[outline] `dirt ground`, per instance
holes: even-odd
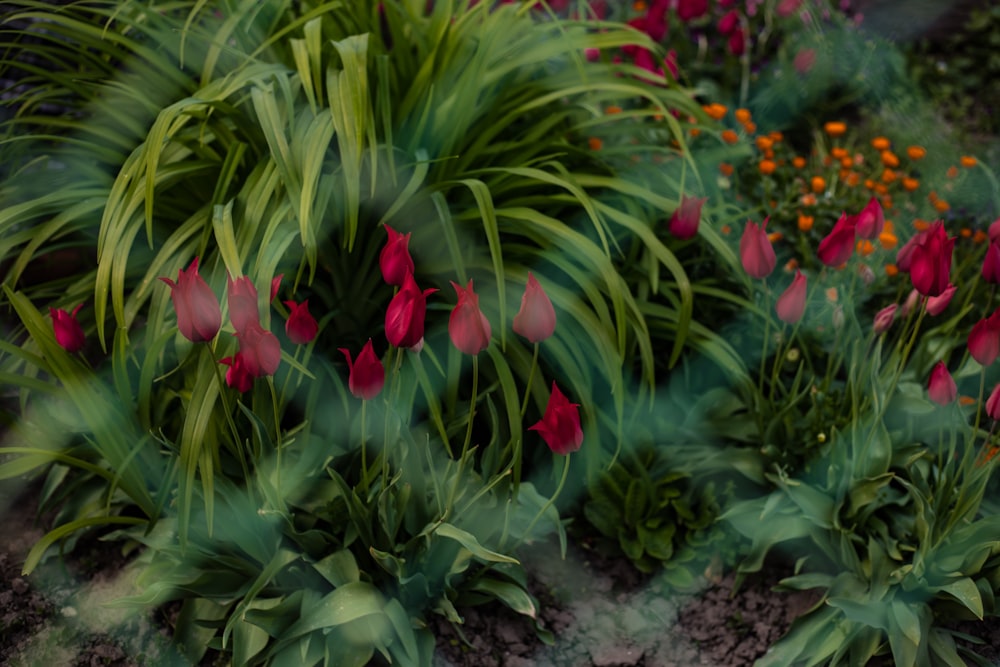
[[[556,636],[554,647],[541,643],[531,621],[497,604],[459,610],[465,621],[460,633],[445,620],[434,616],[431,627],[438,639],[433,667],[731,667],[752,665],[816,599],[812,593],[777,593],[771,589],[788,572],[774,565],[733,592],[733,574],[703,582],[701,590],[684,594],[670,592],[653,577],[641,575],[625,560],[603,557],[585,544],[571,545],[564,562],[554,544],[535,545],[523,555],[532,579],[533,594],[541,601],[540,624]],[[24,556],[43,532],[35,523],[34,497],[6,484],[0,487],[0,509],[6,537],[0,544],[0,665],[35,666],[185,667],[187,663],[170,644],[170,611],[140,613],[106,604],[132,592],[130,562],[117,547],[92,538],[82,540],[67,559],[50,558],[29,577],[20,576]],[[1000,664],[1000,623],[971,624],[962,628],[987,640],[978,652],[995,664]],[[218,662],[218,655],[208,657],[203,664]]]

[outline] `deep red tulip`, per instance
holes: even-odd
[[[583,437],[578,409],[580,405],[570,403],[553,381],[550,397],[544,414],[541,420],[527,429],[538,431],[548,446],[554,453],[564,455],[568,454],[579,449],[582,443]]]
[[[682,194],[678,209],[674,211],[669,220],[668,227],[669,232],[675,237],[682,240],[694,237],[697,233],[700,221],[702,207],[707,198],[690,198]]]
[[[220,363],[228,366],[225,378],[227,385],[243,393],[251,389],[253,385],[254,377],[248,372],[244,358],[240,352],[232,357],[226,357],[220,360]]]
[[[807,291],[807,278],[796,269],[796,275],[789,287],[778,297],[776,304],[776,310],[778,318],[788,324],[795,324],[801,319],[805,311]]]
[[[417,285],[411,273],[407,273],[405,277],[400,291],[394,296],[387,309],[385,320],[385,331],[387,339],[392,346],[410,348],[418,344],[423,337],[426,308],[426,297],[437,290],[433,288],[421,291]]]
[[[318,330],[318,325],[308,308],[308,299],[299,304],[290,300],[283,303],[291,310],[285,326],[286,332],[292,343],[299,345],[309,343],[316,337]]]
[[[990,242],[986,252],[981,272],[984,280],[991,284],[996,284],[1000,283],[1000,245],[996,242]]]
[[[936,316],[940,314],[945,310],[955,294],[957,288],[953,285],[949,285],[947,289],[938,296],[932,297],[928,297],[925,306],[927,313],[932,316]]]
[[[240,346],[239,354],[247,373],[254,377],[260,377],[273,375],[280,364],[281,354],[280,344],[276,336],[269,331],[263,329],[259,323],[253,322],[242,331],[236,333]]]
[[[720,20],[717,25],[717,28],[720,33],[724,35],[729,35],[735,31],[739,26],[740,20],[738,11],[734,9],[726,13]]]
[[[932,225],[927,234],[913,249],[910,264],[910,275],[914,288],[925,296],[938,296],[947,289],[949,282],[953,247],[955,242],[954,238],[949,239],[941,221],[937,221]]]
[[[56,341],[61,347],[70,353],[74,353],[82,349],[85,343],[85,334],[76,317],[83,304],[76,305],[71,314],[62,309],[50,308],[50,313],[53,323],[53,328]]]
[[[994,388],[987,400],[985,406],[987,415],[994,420],[1000,420],[1000,384],[997,384]]]
[[[897,304],[892,304],[884,308],[879,311],[874,318],[873,329],[875,335],[880,335],[889,329],[894,319],[897,308]]]
[[[677,7],[677,13],[680,20],[685,22],[699,18],[707,13],[708,9],[708,0],[678,0]]]
[[[254,324],[260,325],[260,319],[258,305],[258,292],[249,277],[243,276],[234,281],[230,276],[228,282],[227,299],[228,303],[230,320],[236,332],[240,333]]]
[[[885,223],[884,212],[880,203],[877,198],[872,197],[866,206],[855,218],[855,228],[857,236],[864,239],[875,239],[882,233]]]
[[[967,345],[971,357],[984,366],[990,366],[1000,355],[1000,318],[996,311],[994,314],[977,322],[972,328],[968,337]]]
[[[767,217],[759,227],[753,220],[748,220],[740,243],[740,250],[741,262],[747,274],[754,278],[762,279],[770,275],[776,265],[776,256],[772,244],[765,231],[768,220]]]
[[[740,56],[744,53],[746,46],[746,34],[742,28],[738,28],[729,35],[727,42],[727,45],[731,53],[735,56]]]
[[[383,388],[385,380],[385,372],[383,364],[374,353],[371,339],[369,339],[358,356],[356,362],[352,361],[350,351],[345,348],[338,348],[345,355],[349,369],[348,387],[352,395],[363,400],[370,400],[376,397]]]
[[[273,278],[271,282],[270,297],[270,301],[274,301],[278,293],[282,279],[283,279],[283,274],[279,274]]]
[[[1000,218],[998,218],[992,222],[988,228],[987,233],[990,243],[997,242],[1000,238]]]
[[[388,239],[380,254],[380,267],[385,283],[396,286],[402,286],[407,273],[411,273],[415,270],[414,263],[407,248],[412,233],[401,234],[387,224],[384,225],[388,235]]]
[[[218,299],[206,282],[198,275],[198,259],[196,256],[187,270],[179,270],[177,282],[163,276],[159,279],[171,287],[171,297],[177,317],[177,324],[181,334],[193,342],[202,342],[211,340],[218,332],[221,325],[221,311]]]
[[[940,405],[946,405],[953,402],[957,397],[957,386],[943,361],[939,361],[932,370],[929,381],[928,388],[928,395],[931,400]]]
[[[916,234],[907,241],[900,249],[897,253],[896,260],[896,266],[900,271],[909,273],[911,264],[913,251],[919,243],[921,243],[928,233],[927,229]]]
[[[533,343],[538,343],[553,335],[556,324],[556,316],[552,303],[534,276],[529,272],[525,290],[522,297],[520,309],[513,319],[513,327],[514,332],[526,338]]]
[[[821,262],[827,266],[836,267],[845,263],[851,256],[854,249],[856,228],[852,219],[843,212],[829,234],[820,242],[817,251],[817,255]]]
[[[448,329],[451,340],[456,347],[465,354],[476,355],[488,346],[491,335],[491,328],[488,320],[478,307],[478,296],[473,290],[473,282],[470,278],[468,285],[464,288],[454,282],[450,282],[456,292],[458,299],[457,303],[450,316]]]

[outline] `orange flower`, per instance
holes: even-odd
[[[699,136],[701,132],[699,128],[695,127],[690,129],[690,135],[691,137],[695,137]]]
[[[798,229],[803,232],[807,232],[811,230],[813,226],[814,222],[814,217],[809,215],[799,214],[797,223],[798,225]]]
[[[902,184],[904,189],[911,192],[919,188],[919,182],[916,178],[907,177],[902,180]]]
[[[762,135],[756,138],[755,143],[759,150],[764,151],[771,149],[773,146],[773,141],[770,137]]]
[[[769,175],[773,173],[776,168],[776,164],[771,160],[765,159],[760,161],[758,166],[759,170],[762,174]]]
[[[596,151],[601,149],[603,145],[602,139],[595,137],[589,137],[588,142],[590,149]]]
[[[767,234],[768,239],[772,244],[783,239],[783,235],[781,231],[776,231]]]
[[[933,203],[933,207],[939,212],[943,213],[950,209],[950,206],[945,200],[939,199]]]
[[[637,12],[644,12],[647,8],[647,3],[643,0],[635,0],[632,6],[633,10]]]
[[[778,143],[783,141],[783,134],[779,131],[776,130],[769,133],[768,136],[774,143]]]
[[[936,191],[933,190],[928,193],[927,199],[932,203],[938,200],[938,196],[936,192]]]
[[[830,151],[831,155],[835,158],[839,160],[843,159],[844,157],[848,157],[848,152],[844,148],[840,147],[833,147]]]
[[[896,276],[899,272],[898,267],[894,264],[885,264],[885,271],[888,276],[892,277]]]
[[[913,221],[913,226],[915,230],[920,231],[925,231],[930,228],[930,224],[928,221],[918,218]]]
[[[726,129],[721,133],[721,137],[723,141],[729,144],[735,144],[739,139],[737,133],[731,129]]]
[[[884,250],[889,250],[895,248],[898,243],[898,238],[891,232],[884,231],[879,234],[879,241]]]
[[[872,139],[871,143],[872,147],[881,152],[889,149],[890,143],[888,139],[884,137],[880,136]]]
[[[800,156],[795,156],[792,160],[792,164],[795,168],[800,169],[804,168],[806,165],[806,159]]]
[[[728,163],[720,163],[719,168],[720,172],[725,176],[732,176],[734,169],[732,165]]]
[[[820,193],[824,191],[826,187],[826,183],[824,179],[820,176],[813,176],[810,182],[810,186],[813,192]]]
[[[881,176],[881,180],[885,183],[891,183],[895,181],[897,176],[896,172],[891,169],[887,168],[883,170]]]
[[[703,111],[711,118],[717,121],[722,119],[727,114],[727,107],[717,103],[711,103],[713,104],[706,105],[702,107]]]
[[[830,137],[837,137],[846,133],[847,128],[845,123],[837,121],[831,121],[824,124],[824,130]]]
[[[888,190],[887,186],[882,183],[875,183],[872,188],[874,191],[880,195],[883,195],[887,194]]]
[[[881,160],[883,164],[887,167],[895,168],[899,166],[899,160],[897,156],[889,150],[886,150],[881,153]]]
[[[738,122],[745,124],[751,122],[751,112],[747,109],[743,108],[739,108],[734,111],[734,115]]]
[[[827,300],[832,303],[836,303],[839,297],[837,287],[830,287],[825,290],[825,295]]]
[[[946,172],[946,176],[950,179],[954,179],[958,174],[958,168],[954,166],[950,166]]]
[[[976,230],[973,236],[973,243],[980,244],[984,242],[988,239],[988,235],[984,231],[980,230]]]
[[[752,122],[748,122],[743,124],[745,131],[749,134],[754,134],[757,129],[757,125]]]
[[[731,229],[730,225],[726,224],[724,224],[720,229],[721,233],[725,235],[729,235],[731,233]]]
[[[774,159],[774,152],[772,149],[768,149],[764,151],[763,152],[764,158],[767,159]]]
[[[915,161],[923,158],[926,154],[926,149],[921,146],[916,145],[907,147],[907,154],[910,159]]]
[[[841,166],[845,169],[851,169],[854,165],[853,159],[848,155],[844,155],[846,156],[840,158],[840,162]]]
[[[851,187],[855,187],[859,184],[860,180],[860,175],[856,172],[850,172],[845,179],[846,184]]]
[[[856,245],[858,251],[861,256],[869,256],[874,252],[875,248],[871,241],[866,239],[858,240],[857,247]]]
[[[875,183],[872,179],[866,179],[864,182],[865,187],[868,189],[874,189],[876,184]]]
[[[610,105],[605,110],[606,115],[613,115],[618,114],[622,112],[622,107],[615,105]]]
[[[883,231],[890,233],[894,233],[894,222],[887,218],[884,222]]]
[[[812,206],[816,205],[817,201],[815,196],[811,193],[807,193],[802,196],[800,200],[803,206]]]
[[[795,270],[799,267],[799,263],[796,258],[792,258],[784,265],[784,269],[787,273]]]
[[[966,155],[960,156],[960,164],[964,167],[969,168],[974,167],[977,163],[976,157]]]
[[[971,238],[972,236],[972,230],[969,228],[962,228],[960,231],[960,235],[964,238]]]

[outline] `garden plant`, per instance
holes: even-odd
[[[786,568],[779,590],[813,590],[815,601],[757,665],[989,665],[957,622],[1000,616],[1000,525],[995,468],[1000,457],[1000,308],[1000,188],[988,156],[958,133],[929,131],[946,120],[910,77],[921,65],[880,35],[865,34],[864,8],[821,0],[476,1],[140,0],[51,3],[15,0],[0,21],[0,79],[8,81],[0,117],[0,375],[4,382],[0,479],[27,481],[48,524],[22,563],[26,577],[93,534],[131,554],[136,588],[112,604],[138,611],[172,609],[171,650],[183,664],[431,665],[435,660],[434,618],[461,629],[469,608],[506,609],[526,619],[539,643],[558,646],[530,567],[532,549],[552,543],[563,560],[578,542],[599,545],[672,591],[696,592],[723,569],[751,579],[769,562]],[[988,11],[972,27],[994,35]]]

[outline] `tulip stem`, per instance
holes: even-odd
[[[277,499],[283,506],[279,508],[275,508],[283,512],[284,508],[283,498],[281,494],[281,482],[282,464],[281,460],[282,442],[280,426],[277,396],[272,376],[268,376],[267,381],[270,393],[274,420],[275,435],[276,463],[276,485]]]
[[[245,481],[250,481],[250,475],[244,454],[242,450],[239,434],[234,422],[231,409],[226,392],[226,386],[219,367],[219,363],[215,358],[214,352],[207,344],[205,347],[209,355],[219,388],[219,395],[223,403],[226,419],[233,436],[233,450],[239,460],[244,476]]]
[[[555,491],[539,512],[533,519],[524,533],[520,536],[511,549],[511,552],[530,537],[532,531],[537,523],[554,504],[561,492],[567,479],[570,466],[570,455],[564,455],[564,465],[561,477],[558,485]]]
[[[471,441],[473,421],[477,399],[478,383],[479,376],[478,355],[472,355],[473,371],[472,390],[468,418],[468,422],[463,446],[459,460],[460,464],[464,460]]]
[[[361,415],[361,482],[365,500],[367,500],[369,489],[369,485],[367,477],[366,448],[366,435],[367,408],[368,400],[362,400]]]
[[[537,365],[539,353],[539,342],[534,342],[534,350],[531,365],[526,383],[525,391],[520,412],[521,420],[525,416],[534,375],[537,368]]]

